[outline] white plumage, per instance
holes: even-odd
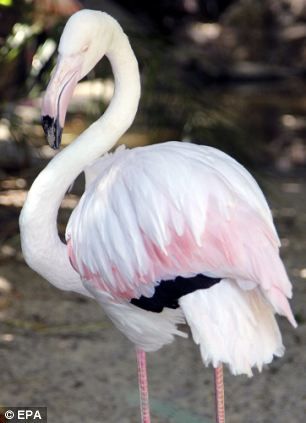
[[[47,90],[43,105],[44,128],[51,146],[58,149],[69,98],[78,80],[85,76],[105,53],[109,59],[114,72],[116,87],[114,97],[105,114],[93,124],[71,145],[54,158],[33,183],[20,218],[22,248],[28,264],[57,287],[95,297],[116,326],[141,350],[153,351],[173,341],[175,335],[186,336],[177,326],[186,320],[191,329],[194,340],[199,345],[204,363],[218,367],[225,362],[234,374],[251,374],[254,366],[261,370],[262,366],[283,353],[284,349],[274,313],[285,315],[293,325],[297,326],[288,301],[293,291],[279,254],[280,244],[266,200],[252,176],[231,157],[214,148],[179,142],[169,142],[130,150],[121,147],[111,154],[106,154],[134,120],[140,94],[140,83],[137,62],[126,36],[117,22],[104,13],[85,10],[70,17],[61,39],[58,65]],[[133,305],[130,301],[142,297],[152,297],[161,281],[174,280],[177,276],[189,278],[199,274],[223,280],[208,289],[200,289],[179,298],[179,308],[174,310],[165,307],[161,313],[154,313]],[[56,218],[59,206],[70,184],[84,170],[86,175],[86,189],[68,224],[66,234],[67,245],[61,242],[57,234]],[[138,352],[140,387],[147,386],[143,352]],[[149,423],[146,389],[144,395],[143,422]]]
[[[199,345],[203,362],[207,365],[211,364],[216,368],[220,362],[227,364],[234,375],[245,374],[252,376],[252,367],[256,367],[260,372],[264,364],[270,363],[274,356],[282,356],[284,352],[281,335],[275,318],[273,308],[261,294],[259,287],[248,291],[241,290],[235,280],[223,279],[222,281],[209,289],[190,294],[181,298],[179,302],[183,310],[186,319],[191,329],[194,341]]]
[[[118,327],[137,345],[147,351],[155,350],[171,339],[164,334],[164,326],[168,319],[170,333],[176,334],[176,324],[182,321],[182,313],[165,311],[157,317],[155,313],[145,312],[128,303],[127,299],[143,296],[150,297],[154,294],[154,287],[162,280],[172,280],[178,275],[188,277],[200,273],[214,277],[231,278],[206,291],[197,291],[182,298],[180,304],[192,330],[195,341],[200,344],[202,356],[205,363],[226,362],[234,374],[249,373],[254,365],[261,369],[263,364],[271,362],[273,355],[281,356],[283,349],[280,335],[271,307],[264,297],[272,299],[278,312],[288,316],[294,324],[294,319],[288,310],[286,296],[291,297],[291,286],[278,254],[279,239],[276,234],[269,208],[256,182],[244,168],[227,155],[213,148],[184,143],[170,142],[131,150],[120,147],[115,153],[105,156],[86,169],[86,191],[73,212],[67,227],[66,238],[70,245],[70,255],[73,265],[82,276],[87,289],[102,302],[106,311]],[[210,227],[216,223],[217,227],[213,226],[214,238],[211,240]],[[279,291],[281,300],[273,292],[276,287]],[[214,207],[214,216],[210,215],[211,203]],[[159,328],[152,332],[152,322]],[[269,268],[273,262],[273,272]]]

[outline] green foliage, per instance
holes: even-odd
[[[9,7],[13,5],[13,1],[11,0],[0,0],[0,6],[2,6]]]

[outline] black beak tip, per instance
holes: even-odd
[[[58,118],[54,119],[48,115],[44,115],[46,116],[42,116],[41,120],[42,126],[48,142],[51,148],[56,149],[60,147],[62,135],[63,128],[61,127],[59,123]]]

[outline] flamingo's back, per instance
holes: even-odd
[[[233,159],[216,149],[184,143],[170,142],[131,150],[121,149],[98,160],[88,171],[87,189],[71,217],[67,230],[67,237],[71,262],[93,292],[107,293],[116,301],[126,303],[141,296],[151,297],[161,280],[172,280],[179,276],[186,278],[200,274],[225,280],[211,288],[197,291],[181,298],[180,304],[198,342],[203,338],[202,356],[206,362],[213,361],[204,351],[207,347],[202,332],[212,330],[214,326],[204,325],[210,315],[212,325],[223,319],[218,314],[218,304],[224,312],[223,320],[227,320],[226,307],[233,323],[225,330],[249,331],[252,344],[261,332],[257,320],[262,318],[263,326],[269,327],[266,338],[273,333],[271,346],[262,359],[251,358],[247,366],[238,367],[225,357],[220,359],[230,364],[234,372],[249,372],[250,364],[260,367],[265,362],[271,361],[273,354],[280,355],[283,349],[279,332],[273,314],[273,310],[286,316],[294,326],[295,322],[287,298],[291,296],[291,285],[279,255],[279,242],[268,206],[258,185],[248,172]],[[205,307],[207,296],[215,296],[216,309]],[[237,321],[242,315],[246,315],[247,325]],[[235,302],[240,304],[240,311],[235,313]]]

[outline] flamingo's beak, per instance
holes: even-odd
[[[53,149],[58,149],[60,145],[68,104],[77,83],[80,77],[81,67],[81,57],[77,55],[67,58],[59,56],[57,64],[44,96],[42,106],[42,125],[49,144]]]

